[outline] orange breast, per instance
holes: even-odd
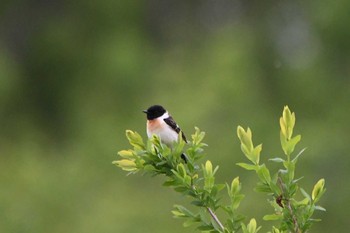
[[[160,120],[148,120],[147,122],[148,130],[152,132],[155,131],[161,127],[161,125],[159,121]]]

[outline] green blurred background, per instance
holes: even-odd
[[[191,201],[162,186],[163,177],[130,176],[111,164],[119,150],[129,148],[124,134],[126,129],[133,129],[145,136],[145,117],[141,111],[153,104],[162,104],[169,110],[188,135],[194,132],[195,125],[206,132],[207,158],[220,166],[218,182],[228,182],[239,175],[246,195],[240,210],[250,218],[254,216],[263,227],[262,232],[267,232],[271,225],[260,218],[272,210],[264,196],[251,191],[257,181],[255,174],[243,170],[234,164],[246,160],[241,152],[236,133],[237,125],[252,127],[254,143],[263,143],[262,161],[270,164],[267,157],[283,155],[279,143],[279,117],[286,103],[297,115],[296,133],[302,134],[302,141],[297,148],[309,147],[300,160],[296,175],[305,177],[300,184],[310,193],[318,178],[326,178],[327,192],[320,204],[326,208],[328,212],[315,214],[324,220],[315,225],[312,232],[348,232],[348,220],[350,160],[349,156],[350,82],[350,2],[345,0],[297,1],[210,1],[99,1],[95,0],[81,1],[51,1],[4,1],[0,2],[0,231],[5,233],[118,232],[194,232],[193,228],[183,229],[181,220],[173,219],[170,212],[174,203],[184,204]]]

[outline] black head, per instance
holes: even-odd
[[[163,115],[166,111],[162,106],[158,105],[154,105],[150,107],[146,110],[143,110],[143,112],[147,114],[147,119],[150,120],[154,119]]]

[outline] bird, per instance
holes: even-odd
[[[153,105],[147,109],[142,111],[147,114],[147,135],[150,139],[153,135],[157,135],[163,143],[172,148],[173,143],[178,141],[178,136],[181,131],[183,141],[187,143],[186,137],[179,126],[168,112],[163,106],[159,105]],[[187,163],[187,156],[183,153],[181,156]]]

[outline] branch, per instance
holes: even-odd
[[[210,207],[207,207],[207,209],[213,219],[220,227],[222,231],[224,231],[224,227],[218,218],[215,214],[211,209]]]
[[[292,220],[294,225],[294,229],[295,233],[299,233],[301,232],[299,228],[297,220],[294,214],[289,200],[287,200],[287,207],[292,217]]]
[[[213,220],[218,224],[222,231],[224,231],[224,227],[223,225],[218,218],[214,212],[211,208],[207,206],[206,208],[210,214]],[[191,178],[191,185],[192,183],[191,187],[192,191],[198,195],[196,187],[193,185],[193,181]]]

